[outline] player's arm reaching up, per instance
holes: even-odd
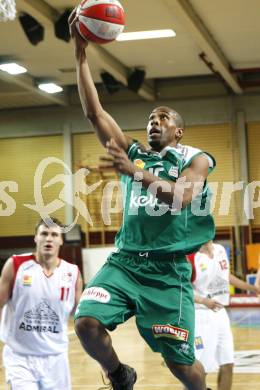
[[[69,18],[69,22],[71,35],[74,41],[75,47],[76,66],[77,74],[77,79],[80,98],[84,114],[91,122],[102,144],[106,147],[106,142],[113,138],[123,150],[127,150],[128,146],[132,141],[124,135],[121,129],[115,121],[103,108],[100,102],[98,94],[89,68],[86,52],[86,49],[88,45],[87,41],[82,39],[77,30],[76,25],[77,20],[76,9],[74,9]]]

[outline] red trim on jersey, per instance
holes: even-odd
[[[50,278],[54,273],[55,269],[59,267],[61,264],[61,260],[63,259],[59,258],[58,259],[58,263],[53,271],[50,275],[46,274],[43,268],[42,269],[44,275],[48,278]]]
[[[190,263],[192,266],[192,271],[191,282],[194,282],[196,279],[196,274],[195,261],[195,257],[196,253],[192,253],[194,254],[189,254],[187,257],[187,259]]]
[[[34,254],[29,254],[27,255],[14,255],[12,256],[13,262],[13,269],[14,273],[13,284],[14,285],[16,278],[17,273],[20,266],[25,262],[30,261],[28,260],[33,260],[36,262],[37,262],[35,257]]]

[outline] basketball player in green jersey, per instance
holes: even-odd
[[[89,69],[86,52],[87,43],[80,38],[75,26],[77,18],[74,10],[69,19],[71,34],[74,39],[78,86],[83,110],[85,115],[92,123],[99,140],[106,147],[110,157],[109,163],[121,174],[125,199],[123,222],[122,226],[116,237],[117,252],[110,255],[106,263],[86,287],[75,314],[75,329],[84,348],[89,355],[100,363],[110,380],[112,390],[132,390],[136,381],[136,373],[133,368],[121,363],[113,347],[107,329],[111,331],[131,317],[135,315],[138,331],[154,352],[160,352],[172,373],[190,390],[206,390],[204,370],[194,356],[194,312],[193,293],[191,283],[191,267],[186,259],[186,255],[214,237],[214,222],[207,210],[207,202],[208,188],[206,182],[207,175],[214,167],[215,163],[213,158],[197,149],[179,145],[185,126],[180,115],[169,107],[157,107],[150,115],[147,128],[148,141],[150,148],[146,149],[136,141],[126,137],[116,122],[102,107]]]

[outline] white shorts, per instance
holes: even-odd
[[[200,361],[203,365],[206,373],[216,371],[221,366],[225,364],[230,364],[234,363],[234,352],[233,337],[231,329],[230,322],[226,309],[224,308],[216,312],[209,309],[195,309],[195,351],[196,359]]]
[[[5,368],[6,382],[11,385],[11,390],[70,390],[71,388],[69,365],[67,352],[61,354],[42,357],[38,356],[16,354],[9,346],[5,345],[3,349],[3,364]]]

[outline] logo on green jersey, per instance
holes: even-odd
[[[168,174],[170,176],[176,178],[178,178],[179,173],[178,170],[178,166],[173,166],[169,169]]]
[[[134,162],[134,164],[137,168],[144,169],[145,165],[145,162],[143,160],[139,159],[135,159]]]
[[[136,193],[132,190],[131,192],[129,208],[141,207],[150,206],[155,207],[157,204],[158,206],[158,199],[156,198],[151,194],[147,195],[143,195],[135,194]]]

